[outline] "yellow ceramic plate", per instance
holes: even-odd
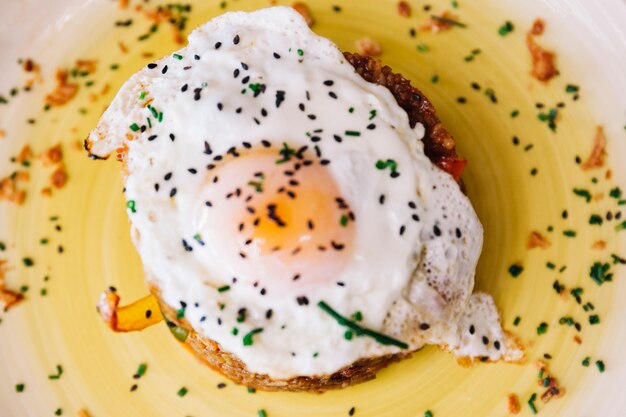
[[[620,393],[626,370],[623,348],[626,344],[625,267],[613,264],[611,254],[626,255],[624,236],[614,229],[623,220],[606,220],[607,212],[619,213],[618,199],[608,196],[613,186],[626,185],[624,167],[626,58],[625,7],[621,0],[589,2],[569,0],[536,2],[483,0],[432,1],[428,12],[424,2],[410,1],[414,14],[408,18],[397,15],[395,1],[310,1],[317,32],[336,41],[342,49],[353,50],[355,40],[367,35],[383,44],[382,60],[407,76],[430,97],[470,163],[465,178],[468,192],[485,227],[485,244],[477,275],[477,287],[494,295],[507,328],[516,332],[528,347],[527,365],[478,365],[466,370],[458,366],[452,356],[431,347],[382,372],[375,381],[327,394],[250,393],[203,366],[177,344],[163,324],[135,334],[111,334],[94,311],[99,292],[114,284],[127,302],[146,293],[140,262],[130,242],[117,162],[92,162],[77,148],[121,83],[150,59],[143,54],[165,55],[177,48],[166,24],[143,43],[136,38],[149,31],[150,24],[131,8],[121,12],[114,1],[48,1],[2,2],[0,17],[0,95],[10,102],[0,105],[0,177],[22,168],[30,172],[26,203],[20,207],[0,201],[0,240],[6,247],[0,257],[9,261],[8,286],[25,291],[27,301],[0,316],[0,413],[2,417],[32,416],[73,415],[84,407],[94,417],[131,416],[255,416],[261,408],[270,416],[347,416],[353,406],[357,416],[423,416],[427,409],[435,416],[506,416],[508,393],[519,394],[523,416],[532,414],[526,400],[534,393],[541,394],[533,362],[549,353],[549,366],[566,390],[566,396],[546,404],[536,400],[540,415],[585,416],[621,416],[626,414],[626,396]],[[42,112],[44,95],[52,89],[55,67],[71,67],[77,58],[98,59],[97,74],[81,78],[79,95],[65,107]],[[560,75],[546,86],[529,77],[530,61],[525,45],[525,33],[537,15],[546,19],[548,31],[538,42],[557,52]],[[51,170],[36,159],[27,169],[9,161],[28,142],[37,153],[58,142],[63,143],[69,184],[46,199],[39,191],[48,185]],[[583,172],[574,159],[588,157],[597,125],[604,125],[609,155],[604,168]],[[409,37],[409,29],[448,9],[467,27]],[[41,65],[44,82],[11,97],[10,89],[28,79],[15,60],[30,57]],[[195,1],[187,27],[191,28],[222,12],[219,1]],[[609,263],[614,280],[597,286],[589,275],[594,262]],[[596,309],[586,312],[572,296],[555,294],[554,280],[567,288],[583,287],[582,303],[591,302]],[[527,249],[530,232],[538,231],[552,243],[548,249]],[[225,1],[226,9],[253,9],[269,5],[269,1]],[[559,104],[556,134],[537,117]],[[508,19],[515,25],[512,33],[500,37],[497,29]],[[580,86],[579,101],[565,91],[567,83]],[[525,268],[516,279],[507,271],[514,262]],[[149,366],[140,380],[132,379],[140,362]],[[581,324],[582,330],[558,322],[565,316]],[[592,202],[572,192],[574,188],[590,191]],[[589,225],[591,214],[601,215],[603,225]],[[113,22],[134,19],[130,27],[115,27]],[[537,327],[545,321],[548,332],[538,336]],[[591,314],[599,315],[600,324],[589,325]],[[595,365],[598,359],[607,366],[602,374]],[[604,249],[591,248],[599,240],[607,242]],[[26,268],[22,259],[31,257],[35,265]],[[48,379],[58,372],[57,365],[63,367],[60,379]],[[176,395],[181,387],[189,389],[185,397]],[[487,91],[495,92],[497,104],[488,97]],[[151,8],[152,2],[130,1]],[[589,356],[589,368],[580,363]],[[16,384],[25,384],[18,394]]]

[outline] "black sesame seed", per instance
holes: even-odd
[[[246,76],[242,79],[241,83],[243,84],[247,84],[249,82],[250,78],[250,76]]]
[[[223,107],[223,104],[221,103],[217,103],[217,107],[219,111],[222,111]]]
[[[337,94],[331,91],[331,92],[328,93],[328,94],[331,98],[336,99],[338,98]]]
[[[212,150],[210,144],[209,145],[208,141],[204,141],[204,148],[205,148],[203,153],[207,155],[211,155],[212,154]]]
[[[239,76],[240,72],[240,71],[237,67],[234,71],[233,76],[235,78],[237,78]]]
[[[457,100],[458,103],[463,104],[467,102],[467,99],[466,98],[461,96],[462,97],[458,97]]]
[[[168,70],[168,66],[166,65],[165,65],[162,70],[162,72],[161,70],[162,74],[166,74]]]
[[[150,318],[152,316],[152,312],[149,308],[147,311],[146,309],[145,316],[146,318]]]
[[[273,55],[275,59],[280,59],[281,57],[278,53],[274,52]]]
[[[430,326],[429,324],[424,322],[420,324],[419,328],[424,331],[429,330]]]
[[[184,84],[181,88],[181,92],[186,92],[188,88],[188,84]]]
[[[441,236],[442,233],[440,229],[436,224],[433,228],[433,233],[434,231],[435,236]]]
[[[176,141],[175,140],[175,135],[172,133],[170,133],[169,137],[172,142]]]
[[[217,42],[214,47],[216,48],[214,49],[218,49],[220,48],[222,44],[221,42]]]
[[[398,171],[394,171],[390,173],[390,177],[392,178],[396,178],[400,176],[400,173]]]
[[[475,333],[475,329],[474,325],[471,325],[469,329],[469,333],[473,335]]]
[[[148,137],[148,141],[152,141],[156,139],[157,137],[157,135],[150,135],[152,136]]]
[[[455,231],[456,237],[460,239],[462,237],[462,233],[460,229],[458,228],[456,228]]]
[[[419,222],[420,220],[419,216],[416,214],[414,214],[411,216],[412,218],[415,222]]]
[[[157,64],[155,63],[151,63],[146,66],[150,69],[153,69],[157,67]]]
[[[261,114],[263,117],[267,117],[268,113],[267,113],[266,109],[262,108],[261,110]]]
[[[298,106],[301,111],[305,111],[305,105],[303,103],[299,103],[299,105]]]
[[[160,188],[160,185],[157,183],[155,183],[154,186],[155,191],[157,191],[158,192]]]
[[[312,114],[310,114],[306,116],[311,120],[316,120],[316,115]]]
[[[266,147],[266,148],[271,146],[271,143],[267,140],[262,140],[261,142],[264,147]]]
[[[252,145],[250,143],[246,142],[242,142],[242,145],[245,147],[243,148],[250,149]]]
[[[310,304],[309,303],[309,301],[307,297],[305,296],[299,296],[301,297],[297,297],[296,302],[297,300],[298,305],[302,306]]]
[[[374,130],[376,127],[376,125],[372,123],[373,124],[369,124],[367,127],[368,130]]]
[[[345,245],[343,244],[338,243],[334,241],[331,241],[331,245],[335,250],[340,251],[344,249]]]
[[[195,56],[194,54],[194,59],[196,60],[200,60],[200,56],[196,54]]]
[[[489,343],[489,339],[485,336],[483,336],[482,339],[482,341],[484,345],[488,345]]]
[[[403,224],[400,228],[399,233],[401,237],[404,233],[406,229],[406,228]]]
[[[236,113],[239,114],[242,112],[242,108],[240,107],[236,109]]]
[[[385,197],[386,198],[384,194],[381,194],[379,197],[379,202],[382,206],[383,205],[385,201]]]
[[[176,188],[172,188],[170,192],[170,197],[174,197],[176,195],[177,191],[177,189]]]
[[[273,315],[273,311],[272,309],[268,309],[266,312],[265,316],[267,320],[271,319],[272,315]]]
[[[240,40],[240,36],[238,35],[237,35],[233,38],[233,42],[235,45],[239,44]]]
[[[173,172],[171,172],[167,173],[164,177],[164,181],[165,180],[167,181],[171,179],[173,174],[171,173]]]
[[[498,350],[500,349],[500,345],[501,346],[499,341],[495,341],[494,344],[495,349]]]

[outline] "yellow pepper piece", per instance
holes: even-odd
[[[115,332],[129,332],[142,330],[155,324],[163,320],[163,319],[157,299],[153,296],[149,295],[123,307],[119,307],[120,298],[114,288],[110,288],[101,294],[97,307],[98,312],[106,324]]]

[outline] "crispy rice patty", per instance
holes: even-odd
[[[223,350],[218,343],[206,337],[199,336],[185,319],[177,319],[177,311],[163,301],[158,287],[151,285],[149,290],[159,301],[162,311],[168,322],[185,329],[189,332],[185,345],[205,363],[237,383],[262,390],[277,391],[299,391],[322,392],[331,389],[343,388],[373,379],[378,371],[392,363],[410,357],[413,352],[399,353],[361,359],[333,374],[308,377],[297,377],[289,379],[273,379],[269,375],[252,373],[241,360],[234,355]],[[425,153],[431,161],[448,172],[445,161],[458,161],[453,138],[440,121],[431,102],[402,75],[394,73],[391,68],[371,58],[346,52],[345,58],[365,80],[388,88],[398,103],[408,114],[411,128],[419,122],[425,126],[426,132],[423,140]]]

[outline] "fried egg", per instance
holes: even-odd
[[[278,378],[331,374],[363,358],[418,350],[426,344],[437,344],[461,357],[519,361],[524,355],[512,338],[502,329],[494,302],[487,294],[472,294],[475,271],[483,240],[483,229],[470,203],[454,179],[431,163],[423,152],[424,125],[410,127],[408,117],[386,88],[362,80],[331,40],[315,35],[292,8],[274,7],[250,13],[232,12],[211,20],[191,33],[188,46],[141,69],[125,83],[86,142],[92,156],[104,158],[115,152],[124,165],[125,194],[134,243],[142,259],[148,282],[159,288],[163,301],[182,312],[194,329],[243,361],[250,371]]]

